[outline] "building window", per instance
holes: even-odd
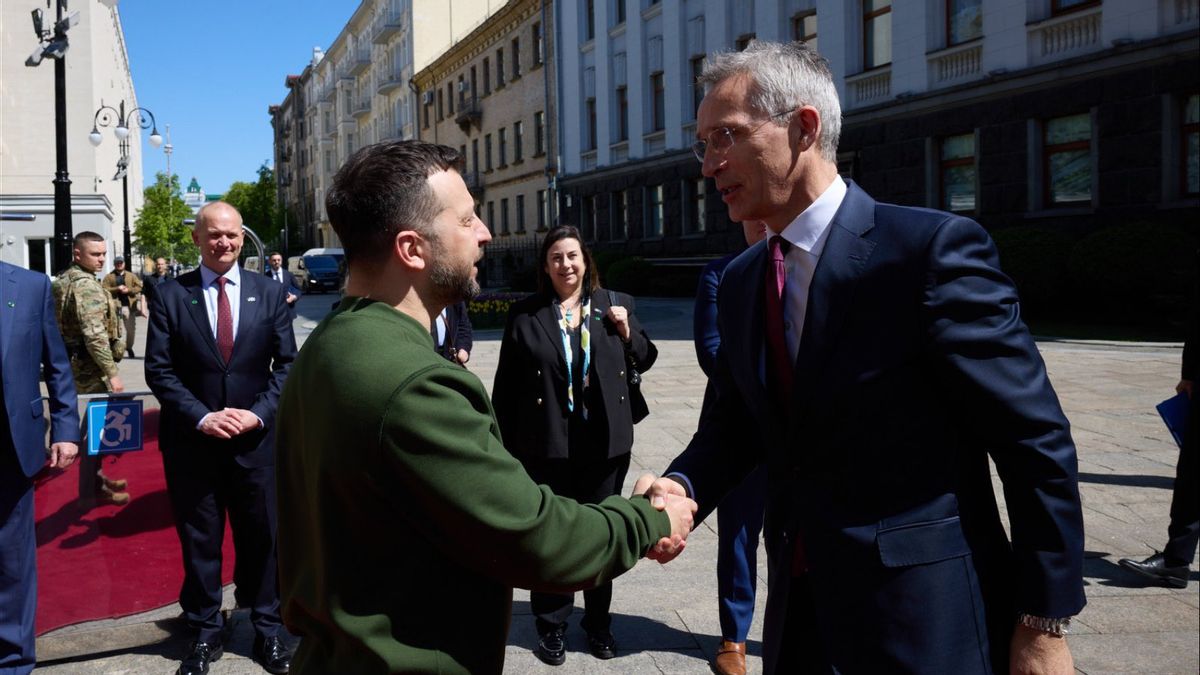
[[[805,13],[798,14],[792,17],[791,22],[791,35],[793,40],[803,41],[808,46],[815,50],[818,50],[817,33],[817,15],[815,10]]]
[[[491,134],[485,134],[485,166],[487,171],[491,171],[493,169],[492,136]]]
[[[1200,94],[1193,94],[1187,98],[1184,106],[1181,132],[1183,167],[1181,174],[1183,181],[1183,193],[1188,196],[1197,196],[1200,192]]]
[[[756,35],[753,33],[749,33],[738,37],[735,41],[735,47],[736,51],[743,51],[748,47],[750,42],[755,39]]]
[[[545,145],[544,141],[545,133],[545,116],[543,111],[536,111],[534,114],[534,122],[535,126],[534,130],[535,136],[535,156],[542,156],[545,152]]]
[[[472,139],[472,167],[475,172],[479,172],[481,169],[479,165],[479,139],[477,138]]]
[[[444,107],[444,100],[443,91],[439,88],[437,91],[437,118],[439,122],[445,118]]]
[[[512,72],[511,79],[515,80],[521,78],[520,48],[519,37],[514,37],[511,42],[511,56]]]
[[[523,121],[516,121],[513,126],[514,156],[514,161],[519,162],[523,160]]]
[[[494,222],[495,224],[495,205],[493,201],[487,201],[487,219],[486,223],[490,232],[495,232]]]
[[[535,22],[532,26],[533,56],[533,66],[543,65],[545,56],[544,51],[544,41],[540,22]]]
[[[616,87],[615,93],[616,111],[616,137],[618,141],[627,141],[629,136],[628,113],[628,94],[626,86]]]
[[[663,185],[653,185],[646,188],[646,226],[644,234],[646,238],[663,237]]]
[[[516,233],[525,233],[525,200],[524,195],[517,195],[515,199],[516,217]]]
[[[484,95],[487,95],[491,93],[491,79],[490,60],[485,57],[482,63]]]
[[[448,115],[454,116],[455,108],[454,82],[447,82],[446,87],[446,95],[448,106]]]
[[[946,46],[952,46],[974,40],[982,35],[982,0],[947,0],[946,7]]]
[[[509,218],[508,199],[506,198],[501,199],[500,212],[500,235],[506,235],[509,233]]]
[[[703,71],[705,61],[705,57],[702,55],[691,58],[690,67],[692,80],[691,84],[693,104],[693,120],[704,97],[704,88],[699,79]]]
[[[595,195],[588,195],[581,198],[581,211],[580,226],[581,232],[585,240],[592,241],[597,241],[597,236],[596,225],[597,221],[596,204],[596,199]]]
[[[457,95],[459,108],[461,109],[464,103],[466,88],[465,79],[464,75],[460,74],[457,79]]]
[[[478,94],[477,83],[477,71],[476,66],[472,65],[470,68],[470,94],[472,98],[477,98]]]
[[[537,200],[537,230],[542,231],[546,230],[548,221],[548,199],[546,190],[538,190],[536,194]]]
[[[325,152],[325,168],[326,172],[333,172],[333,153],[330,149]]]
[[[497,89],[505,87],[504,58],[504,54],[502,48],[496,51],[496,85]]]
[[[507,166],[507,129],[503,127],[497,130],[498,138],[499,166],[502,168]]]
[[[594,15],[595,13],[594,0],[586,0],[584,6],[585,16],[583,17],[584,25],[584,41],[592,40],[595,36],[595,28]]]
[[[975,137],[973,133],[942,138],[940,146],[940,208],[946,211],[957,212],[974,212],[976,208],[976,182]]]
[[[626,0],[615,0],[614,17],[614,25],[618,25],[623,24],[626,20]]]
[[[889,64],[891,60],[892,44],[891,9],[891,0],[863,0],[863,69],[867,70]]]
[[[596,103],[595,98],[587,98],[585,102],[585,122],[586,126],[585,133],[585,139],[586,143],[585,150],[595,150],[597,146],[596,109]]]
[[[628,189],[612,193],[610,205],[611,237],[614,240],[623,240],[627,239],[628,233],[628,209],[629,205],[628,200]]]
[[[692,180],[688,190],[690,199],[687,200],[687,211],[685,219],[685,225],[688,234],[703,234],[706,230],[706,202],[705,179],[703,177]]]
[[[1051,0],[1051,15],[1055,16],[1072,12],[1101,4],[1101,0]]]
[[[426,103],[423,107],[424,117],[424,128],[428,129],[430,125],[431,106]]]
[[[658,131],[665,129],[665,99],[664,76],[661,71],[650,75],[650,81],[652,97],[652,131]]]
[[[1045,203],[1050,206],[1086,204],[1090,202],[1092,181],[1090,142],[1091,132],[1091,122],[1089,113],[1047,120],[1044,129],[1044,165]]]

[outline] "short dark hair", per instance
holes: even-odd
[[[564,224],[551,229],[546,235],[543,240],[538,261],[538,291],[543,294],[553,295],[555,291],[552,283],[545,270],[547,254],[550,248],[559,241],[570,238],[578,240],[585,264],[585,270],[582,282],[583,289],[590,294],[597,291],[600,287],[599,271],[595,266],[593,258],[578,229],[571,225]]]
[[[101,235],[92,231],[81,231],[74,236],[73,241],[73,248],[80,248],[83,242],[106,242],[105,238]]]
[[[428,177],[440,171],[459,170],[462,158],[458,151],[448,146],[413,140],[390,140],[365,146],[355,152],[336,173],[325,201],[328,218],[343,245],[347,263],[374,266],[388,255],[392,241],[399,232],[411,229],[432,238],[431,222],[443,207],[440,198],[428,184]]]
[[[270,253],[270,254],[266,257],[271,258],[275,256],[280,256],[282,259],[282,255],[280,251],[275,251]]]

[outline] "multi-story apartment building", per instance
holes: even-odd
[[[417,101],[410,84],[414,75],[456,41],[477,27],[491,12],[504,4],[502,0],[362,0],[332,44],[323,51],[315,50],[313,60],[300,75],[286,79],[290,91],[284,103],[269,109],[276,129],[276,174],[290,175],[291,184],[280,187],[282,202],[301,205],[290,211],[302,222],[296,226],[304,233],[304,241],[315,246],[336,246],[338,242],[324,211],[324,198],[335,172],[355,149],[387,138],[414,138]],[[280,160],[289,145],[292,153],[286,167]],[[291,137],[281,135],[291,119]],[[297,124],[304,127],[301,140]]]
[[[556,123],[554,49],[546,28],[552,12],[549,0],[512,0],[414,76],[414,84],[420,95],[418,138],[459,148],[465,159],[465,178],[477,200],[477,210],[494,235],[484,263],[484,284],[503,284],[516,272],[536,264],[538,237],[554,219],[551,187],[555,172],[555,129]]]
[[[30,19],[30,10],[39,3],[4,2],[0,8],[0,34],[5,56],[0,59],[0,77],[5,95],[0,98],[0,211],[11,217],[18,213],[23,220],[0,219],[0,260],[47,273],[53,273],[51,248],[54,229],[54,180],[56,172],[55,101],[55,63],[46,57],[38,67],[27,67],[23,60],[37,45]],[[127,114],[139,105],[133,86],[119,12],[98,2],[73,3],[71,9],[80,13],[79,23],[70,28],[65,82],[68,162],[73,232],[89,230],[102,234],[108,242],[109,261],[118,253],[131,254],[123,249],[123,220],[125,204],[121,179],[114,179],[120,154],[113,126],[99,128],[104,140],[98,148],[88,142],[96,112],[103,103],[117,109],[123,101]],[[129,136],[128,205],[131,230],[143,202],[142,160],[143,140],[150,134],[132,123]],[[45,27],[53,26],[54,10],[46,11]]]
[[[555,4],[560,64],[561,166],[558,184],[563,220],[578,223],[599,249],[617,249],[653,258],[705,257],[735,249],[740,236],[688,148],[695,136],[695,114],[704,93],[693,84],[708,53],[742,47],[751,39],[806,40],[830,60],[845,112],[838,165],[878,199],[964,211],[990,228],[1021,223],[1067,228],[1094,228],[1130,218],[1194,224],[1197,220],[1200,139],[1200,65],[1198,0],[926,0],[894,4],[889,0],[582,0]]]

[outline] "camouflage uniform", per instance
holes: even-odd
[[[119,273],[114,269],[105,276],[102,282],[103,288],[112,295],[118,306],[120,314],[123,320],[126,346],[125,350],[133,357],[132,352],[136,335],[136,316],[138,315],[139,301],[142,291],[142,282],[138,275],[131,272],[127,269]],[[122,284],[128,289],[128,293],[121,293],[117,288]]]
[[[52,288],[55,300],[57,321],[69,355],[78,394],[107,393],[111,391],[110,378],[119,375],[117,364],[126,349],[118,305],[94,274],[74,263],[53,281]],[[81,451],[79,455],[79,492],[81,502],[87,505],[93,503],[102,490],[103,479],[99,458]]]

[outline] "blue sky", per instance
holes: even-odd
[[[176,0],[123,0],[118,4],[138,103],[154,113],[161,134],[170,123],[173,172],[179,175],[184,188],[194,175],[206,193],[223,193],[233,181],[255,181],[258,166],[273,159],[272,131],[267,107],[282,101],[287,92],[284,82],[286,74],[299,74],[310,59],[314,45],[327,49],[360,2],[356,0],[208,0],[199,3]],[[144,183],[151,184],[157,171],[166,171],[165,154],[143,142]]]

